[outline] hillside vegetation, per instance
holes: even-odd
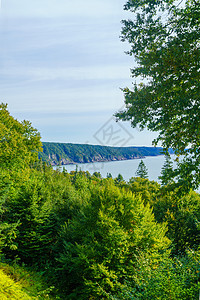
[[[112,147],[96,145],[80,144],[64,143],[60,143],[42,142],[43,151],[39,153],[39,158],[42,158],[42,160],[51,164],[51,165],[79,163],[86,163],[106,161],[126,160],[128,159],[141,158],[145,156],[154,156],[162,154],[162,148],[157,147]]]
[[[118,120],[130,121],[133,127],[147,128],[158,133],[158,137],[154,141],[155,146],[160,142],[165,152],[166,160],[162,168],[161,185],[156,182],[148,180],[145,165],[141,162],[135,177],[126,182],[120,173],[115,179],[110,173],[106,178],[102,178],[100,173],[93,173],[78,171],[54,170],[50,164],[87,162],[107,160],[128,159],[159,153],[160,149],[150,148],[115,148],[87,145],[43,143],[43,151],[39,132],[27,121],[19,122],[10,115],[5,104],[0,104],[0,299],[122,300],[195,300],[199,298],[200,290],[200,195],[193,190],[200,186],[200,97],[199,71],[200,43],[200,9],[199,0],[187,0],[178,2],[174,0],[127,0],[124,9],[133,13],[133,19],[123,20],[122,40],[130,43],[129,55],[134,55],[137,64],[130,70],[135,82],[132,90],[124,88],[125,108],[116,114]],[[177,165],[173,170],[168,150],[171,146],[175,152]]]
[[[0,299],[5,300],[10,299],[17,300],[21,299],[23,300],[27,300],[32,299],[26,293],[22,291],[21,287],[16,283],[8,276],[1,270],[0,271],[0,288],[1,286],[0,293]]]
[[[54,299],[48,294],[52,291],[52,287],[48,287],[41,275],[37,272],[28,270],[23,266],[17,265],[15,261],[13,264],[4,263],[0,262],[0,300],[29,300],[33,299],[37,300],[50,299]]]
[[[0,131],[2,140],[0,156],[0,160],[4,162],[0,167],[0,273],[1,277],[0,286],[1,299],[11,298],[26,299],[78,299],[82,300],[103,299],[135,299],[144,300],[149,299],[194,300],[198,298],[200,286],[200,195],[192,190],[185,194],[181,188],[175,187],[171,181],[162,186],[157,183],[141,177],[133,177],[126,183],[120,175],[116,178],[101,178],[100,174],[80,171],[74,171],[69,174],[65,171],[54,170],[44,162],[38,160],[37,155],[41,148],[39,134],[31,127],[30,123],[20,123],[9,114],[5,105],[0,105],[0,125],[5,127],[5,135]],[[29,145],[30,140],[35,141],[35,147]]]

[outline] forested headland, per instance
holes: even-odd
[[[162,147],[112,147],[96,145],[63,143],[42,142],[43,152],[39,152],[39,156],[42,160],[51,164],[52,165],[63,165],[81,163],[101,162],[110,161],[125,160],[138,158],[142,158],[146,156],[156,156],[162,154]],[[171,149],[171,153],[173,152]]]

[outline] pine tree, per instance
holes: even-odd
[[[146,166],[143,161],[144,160],[141,160],[136,171],[136,176],[142,178],[148,178],[148,170]]]
[[[172,176],[173,168],[173,164],[170,156],[167,152],[167,154],[165,154],[165,159],[161,172],[161,176],[158,177],[160,181],[161,179],[161,185],[163,186],[168,184],[172,182],[173,180]]]
[[[107,178],[112,178],[112,174],[111,173],[107,173]]]
[[[119,183],[124,181],[124,180],[123,176],[119,173],[115,181],[117,182],[115,183]]]

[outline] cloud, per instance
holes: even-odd
[[[35,16],[43,18],[69,16],[74,15],[78,17],[87,16],[99,17],[100,19],[102,15],[110,16],[112,14],[119,13],[120,9],[118,9],[123,7],[124,1],[122,0],[108,0],[83,0],[70,1],[62,0],[36,0],[32,1],[22,0],[2,0],[2,9],[4,14],[8,17],[26,17]]]
[[[133,65],[133,58],[125,55],[124,51],[129,49],[119,39],[121,26],[120,21],[126,14],[123,10],[124,0],[78,0],[74,1],[60,0],[36,0],[32,1],[22,0],[2,0],[2,6],[0,13],[0,39],[1,43],[0,54],[0,75],[1,101],[8,103],[9,110],[14,117],[33,121],[34,126],[40,130],[44,141],[85,142],[114,114],[123,104],[123,94],[119,87],[131,86],[130,69]]]
[[[66,88],[59,89],[48,86],[47,88],[34,89],[24,88],[13,89],[13,92],[7,96],[6,92],[1,92],[1,98],[7,100],[3,102],[8,102],[11,109],[15,112],[24,112],[24,114],[31,111],[36,112],[42,112],[40,111],[51,113],[52,111],[56,113],[68,112],[70,113],[77,112],[81,112],[96,111],[104,109],[105,110],[113,110],[113,112],[117,109],[121,107],[123,97],[122,93],[118,88],[114,89],[106,84],[102,84],[97,87],[96,86],[88,88],[89,87],[83,88],[78,86],[70,89]]]
[[[62,81],[66,81],[70,80],[74,81],[89,80],[93,81],[96,80],[123,80],[127,78],[130,73],[126,65],[120,63],[115,65],[109,65],[105,66],[100,65],[84,67],[85,66],[77,67],[35,67],[29,68],[18,66],[11,67],[7,69],[0,70],[0,76],[4,77],[4,79],[8,77],[8,82],[14,75],[16,82],[19,81],[24,80],[25,83],[30,82],[59,80]]]
[[[105,14],[102,13],[101,18],[95,19],[93,15],[88,20],[84,12],[89,2],[84,5],[81,1],[84,18],[73,18],[73,14],[68,18],[59,17],[53,14],[54,20],[39,18],[35,11],[35,18],[33,8],[33,13],[29,19],[12,17],[4,20],[4,25],[1,30],[1,38],[3,47],[0,50],[0,58],[4,67],[0,69],[0,76],[1,96],[9,105],[14,113],[22,112],[26,113],[31,111],[36,112],[44,111],[49,113],[67,111],[71,113],[76,111],[81,112],[101,110],[103,106],[105,110],[109,110],[113,109],[113,112],[121,106],[123,102],[123,95],[120,89],[130,80],[129,61],[128,57],[123,54],[123,45],[118,38],[120,20],[116,21],[115,18],[105,19]],[[12,8],[19,17],[19,12],[15,11],[16,2]],[[49,0],[51,4],[47,9],[51,9],[52,2]],[[41,1],[41,5],[45,5],[45,1]],[[26,11],[26,4],[23,9]],[[70,7],[72,11],[74,6]],[[19,4],[23,2],[19,0]],[[6,2],[11,4],[11,1]],[[106,10],[106,4],[104,8]]]

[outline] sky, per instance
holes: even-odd
[[[120,122],[116,123],[113,114],[123,107],[124,97],[121,88],[128,86],[130,89],[135,79],[130,77],[130,69],[135,65],[134,58],[123,53],[129,49],[129,45],[120,41],[121,20],[133,17],[122,9],[126,0],[78,0],[74,1],[64,0],[0,0],[0,87],[1,102],[8,103],[8,109],[13,116],[20,121],[25,119],[32,122],[33,127],[37,128],[41,135],[42,141],[55,142],[99,144],[114,146],[150,146],[155,134],[146,131],[142,132],[132,128],[128,122]]]

